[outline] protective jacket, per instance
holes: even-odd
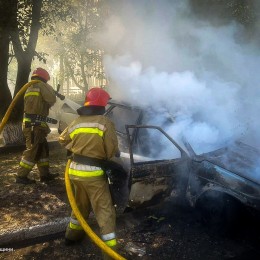
[[[49,108],[55,104],[56,100],[56,96],[54,91],[51,86],[46,83],[42,82],[40,82],[32,85],[28,88],[24,96],[24,109],[23,128],[25,128],[25,124],[29,124],[34,121],[32,117],[39,116],[46,117],[49,113]],[[51,132],[46,122],[41,122],[40,126],[45,128],[46,131],[47,129],[47,133]]]
[[[85,107],[80,111],[81,115],[70,124],[63,132],[60,136],[59,141],[64,146],[73,153],[89,157],[107,160],[111,159],[119,151],[118,146],[118,142],[113,122],[111,122],[109,118],[99,114],[89,115],[92,108],[90,107]]]
[[[56,101],[56,96],[54,91],[52,87],[48,84],[43,82],[39,82],[32,85],[28,88],[24,96],[24,112],[30,114],[35,114],[44,116],[48,116],[50,107],[53,106]]]

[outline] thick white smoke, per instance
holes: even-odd
[[[107,22],[105,31],[97,38],[102,42],[107,54],[104,60],[106,72],[110,82],[110,91],[113,98],[130,102],[136,105],[145,107],[152,106],[160,112],[169,113],[175,117],[175,123],[165,130],[172,136],[178,139],[183,135],[189,140],[197,153],[204,152],[223,145],[228,142],[240,139],[246,140],[247,143],[260,147],[260,121],[258,117],[260,92],[259,88],[260,76],[258,72],[260,63],[259,48],[252,40],[244,39],[244,30],[242,26],[233,22],[215,26],[194,16],[187,0],[177,1],[161,1],[142,0],[138,1],[114,1],[117,10]]]

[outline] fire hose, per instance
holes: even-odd
[[[85,220],[81,214],[76,204],[71,185],[68,173],[69,166],[71,161],[69,160],[68,160],[65,172],[65,184],[68,198],[72,209],[74,213],[84,230],[97,246],[114,259],[121,260],[125,260],[125,259],[114,251],[108,246],[94,233]],[[7,110],[1,122],[0,127],[0,135],[2,132],[4,127],[7,122],[12,111],[17,101],[24,93],[27,89],[29,87],[33,84],[40,82],[40,80],[32,80],[24,85],[15,96]]]
[[[42,82],[39,80],[33,80],[27,83],[21,88],[12,101],[5,114],[1,122],[0,127],[0,134],[1,134],[4,127],[7,122],[12,111],[17,101],[23,94],[26,91],[28,87],[35,83]]]

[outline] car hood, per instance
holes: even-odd
[[[227,147],[222,148],[215,151],[196,156],[196,160],[206,160],[214,164],[224,168],[238,175],[256,183],[260,185],[260,150],[257,149],[241,142],[236,142],[231,145]]]

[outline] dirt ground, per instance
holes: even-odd
[[[117,221],[117,233],[119,245],[119,253],[127,259],[193,259],[205,259],[209,260],[230,259],[236,260],[249,259],[260,259],[260,251],[259,247],[260,233],[252,221],[242,221],[237,229],[230,232],[217,230],[212,227],[205,226],[201,220],[201,213],[173,200],[168,200],[157,206],[119,215]],[[52,221],[58,218],[69,217],[70,209],[64,185],[64,172],[66,161],[66,152],[58,145],[50,150],[50,158],[51,172],[59,172],[59,177],[48,185],[39,183],[27,186],[15,184],[15,176],[22,151],[4,153],[0,153],[0,202],[1,212],[0,233]],[[24,244],[7,245],[8,249],[13,251],[0,253],[0,259],[12,260],[21,259],[101,259],[101,253],[97,246],[87,238],[78,245],[65,247],[62,233],[54,237],[30,241]],[[39,178],[36,168],[32,173],[33,177]],[[94,221],[92,228],[98,233],[97,227]]]
[[[65,151],[57,146],[57,149],[51,151],[50,161],[51,167],[51,171],[54,173],[60,173],[59,177],[49,185],[38,182],[33,185],[24,185],[15,183],[15,174],[16,174],[21,156],[21,152],[14,153],[13,151],[6,154],[0,154],[1,159],[0,166],[0,204],[1,210],[0,217],[1,215],[0,230],[3,231],[3,230],[7,231],[16,229],[22,226],[30,226],[38,224],[40,222],[45,222],[54,220],[58,217],[68,216],[70,209],[68,205],[68,202],[64,185],[64,172],[66,161],[66,156]],[[39,180],[39,175],[36,166],[30,174],[30,177]]]

